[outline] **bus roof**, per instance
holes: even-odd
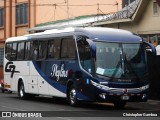
[[[110,28],[103,28],[97,27],[91,28],[93,27],[90,27],[86,28],[80,28],[76,30],[80,30],[86,33],[88,33],[90,39],[98,41],[103,41],[118,42],[125,42],[129,43],[128,42],[132,43],[133,41],[133,43],[142,42],[142,38],[135,34],[131,32],[125,30]]]
[[[118,42],[134,43],[138,43],[142,42],[142,38],[137,35],[131,32],[124,30],[111,28],[95,27],[74,27],[76,28],[71,27],[69,28],[61,29],[57,29],[47,30],[43,32],[31,34],[25,35],[24,36],[8,38],[6,41],[6,42],[13,41],[25,40],[29,40],[33,38],[46,38],[50,36],[58,36],[56,35],[64,36],[64,34],[67,35],[84,35],[88,37],[94,41],[101,41]]]

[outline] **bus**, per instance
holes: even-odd
[[[154,46],[147,42],[137,35],[128,31],[118,29],[97,27],[67,27],[69,28],[47,30],[43,32],[35,33],[17,37],[8,38],[5,43],[4,68],[4,83],[5,89],[16,92],[21,99],[25,99],[30,96],[41,95],[66,98],[71,106],[76,106],[80,101],[95,102],[112,102],[116,108],[123,108],[127,102],[144,102],[148,100],[149,84],[146,47],[147,49],[149,47],[153,55],[157,54]]]

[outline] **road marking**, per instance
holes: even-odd
[[[74,119],[70,119],[65,117],[55,117],[57,118],[65,120],[72,120]]]
[[[0,105],[0,107],[11,109],[21,111],[27,111],[22,109],[17,108],[13,107],[15,108],[11,107]]]

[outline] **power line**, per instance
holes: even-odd
[[[84,5],[80,4],[78,5],[57,5],[60,6],[71,6],[69,7],[75,6],[75,7],[79,6],[86,7],[93,6],[97,6],[97,4],[90,4],[86,5],[82,4]],[[56,4],[54,4],[38,4],[35,6],[52,6]],[[116,4],[98,4],[101,5],[105,6],[110,5],[114,6]]]
[[[11,0],[0,0],[1,1],[5,1],[3,2],[7,1],[5,2],[11,2],[16,4],[16,2]],[[62,4],[66,3],[66,0],[63,1],[65,2],[54,3],[57,4]]]
[[[97,6],[97,4],[92,4],[88,5],[90,4],[86,5],[79,5],[81,4],[77,5],[62,5],[54,3],[55,4],[37,4],[35,5],[32,3],[29,4],[33,7],[36,6],[55,6],[55,5],[60,6],[64,6],[68,7],[66,6],[73,7],[79,7],[77,6],[82,7],[88,7]],[[102,6],[106,6],[110,5],[115,6],[115,4],[98,4]],[[16,7],[16,5],[14,6],[5,6],[8,7]],[[28,4],[28,3],[27,2],[27,4]]]
[[[64,9],[64,8],[60,6],[56,6],[58,7],[68,14],[69,14],[73,17],[76,17],[74,15],[69,12],[69,11]]]
[[[49,6],[53,6],[54,8],[54,19],[55,21],[56,12],[56,8],[58,7],[64,11],[66,14],[67,12],[67,18],[69,19],[70,16],[74,17],[74,15],[69,12],[69,7],[95,7],[93,6],[97,7],[97,13],[98,15],[100,11],[101,13],[105,14],[100,8],[100,6],[115,6],[119,7],[118,6],[117,4],[98,4],[100,3],[94,4],[84,4],[86,5],[82,4],[70,4],[69,5],[68,0],[64,0],[64,2],[48,4],[37,4],[30,2],[32,3],[26,3],[31,7],[41,7],[45,6],[43,7]],[[3,1],[15,3],[15,1],[9,0],[0,0]],[[7,9],[7,7],[11,8],[12,7],[16,7],[16,5],[12,6],[5,6]],[[67,9],[66,11],[64,8],[65,6]],[[22,4],[24,4],[23,2]]]
[[[73,6],[78,7],[76,6],[81,6],[84,7],[82,6],[86,7],[93,6],[97,6],[97,4],[90,4],[86,5],[82,4],[76,5],[77,4],[73,5],[69,5],[68,3],[68,0],[64,0],[64,2],[55,3],[51,4],[37,4],[33,6],[54,6],[55,4],[61,6]],[[114,6],[118,4],[99,4],[98,2],[99,5],[104,6],[110,5]],[[9,0],[0,0],[6,2],[4,1],[9,2],[15,3],[15,1]],[[33,3],[30,3],[30,5],[33,5]],[[9,7],[11,6],[7,6],[5,7]],[[13,6],[11,7],[15,7],[17,6]],[[117,1],[117,3],[118,3],[118,2]],[[22,2],[22,4],[23,4],[23,3]]]

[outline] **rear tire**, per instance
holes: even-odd
[[[21,100],[22,98],[23,100],[27,98],[27,93],[26,95],[25,90],[23,82],[21,81],[19,85],[18,94]]]
[[[74,85],[71,85],[69,91],[68,96],[69,104],[72,106],[78,106],[77,93],[76,89],[72,86]]]

